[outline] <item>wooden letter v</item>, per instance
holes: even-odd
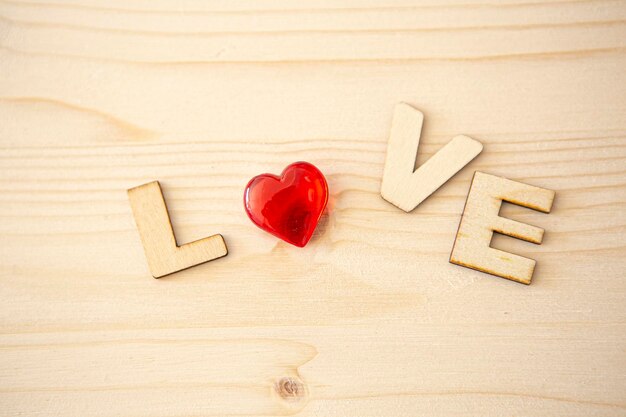
[[[424,117],[422,112],[404,103],[399,103],[395,108],[387,151],[381,189],[381,194],[383,198],[406,212],[410,212],[414,209],[479,154],[483,148],[481,143],[466,136],[461,135],[455,137],[420,167],[414,170]]]

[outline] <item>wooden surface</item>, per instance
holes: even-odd
[[[0,2],[0,352],[0,414],[10,416],[201,416],[250,415],[350,416],[625,416],[626,412],[626,7],[625,1],[448,0],[330,1],[190,1],[4,0]],[[501,214],[546,229],[542,246],[498,236],[493,246],[538,260],[532,285],[526,286],[448,263],[471,177],[475,169],[557,191],[551,215],[506,205]],[[456,135],[465,134],[484,143],[484,152],[409,215],[380,198],[380,184],[393,108],[403,100],[426,114],[418,165]],[[297,159],[313,162],[326,174],[331,192],[328,212],[306,249],[297,249],[259,230],[247,219],[242,206],[242,190],[252,175],[278,171]],[[150,277],[125,190],[156,179],[160,179],[180,243],[221,232],[229,245],[229,256],[159,280]]]

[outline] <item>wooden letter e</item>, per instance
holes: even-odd
[[[547,213],[550,212],[555,195],[554,191],[528,185],[477,171],[474,176],[450,259],[451,263],[467,267],[526,284],[530,284],[536,261],[490,247],[493,231],[537,244],[542,242],[544,230],[540,228],[499,216],[499,211],[503,200],[511,203]]]

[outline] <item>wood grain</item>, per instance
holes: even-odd
[[[626,5],[623,1],[455,0],[237,1],[0,0],[0,369],[0,410],[7,416],[204,416],[208,415],[449,416],[624,416],[626,412],[626,214]],[[480,170],[558,192],[551,215],[504,204],[501,215],[548,230],[541,246],[496,235],[492,246],[538,260],[532,285],[528,287],[447,263],[474,170]],[[480,140],[485,151],[408,215],[383,200],[379,193],[393,106],[402,100],[425,112],[418,166],[458,133]],[[261,172],[276,172],[297,159],[312,162],[325,173],[331,194],[327,214],[304,251],[293,248],[258,230],[244,215],[241,196],[248,179]],[[126,195],[127,188],[160,178],[178,241],[189,242],[220,231],[228,242],[229,256],[156,281],[150,277]]]

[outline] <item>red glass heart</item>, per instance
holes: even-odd
[[[312,164],[305,162],[296,162],[286,167],[280,176],[269,174],[258,175],[250,180],[246,187],[244,195],[244,204],[246,212],[251,220],[260,228],[289,243],[299,247],[304,247],[310,239],[326,206],[328,198],[328,186],[322,173]]]

